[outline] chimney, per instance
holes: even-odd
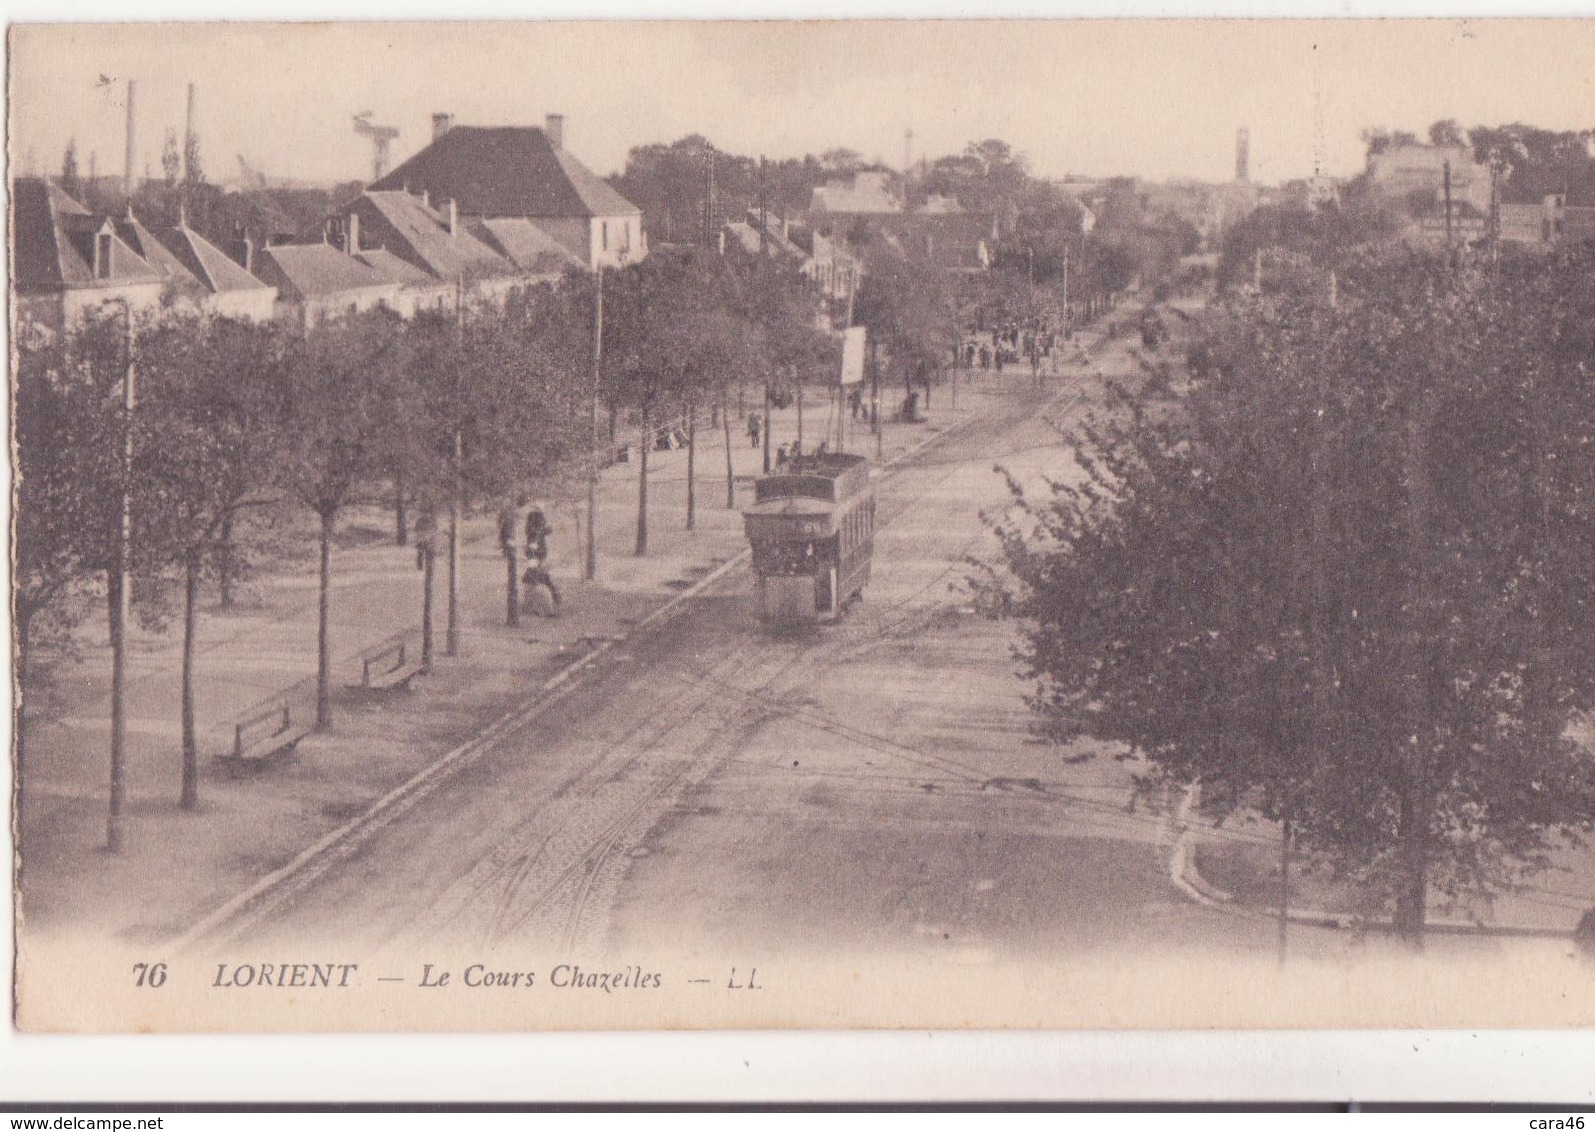
[[[346,252],[352,256],[358,254],[360,247],[360,223],[358,213],[351,212],[348,217],[346,232]]]
[[[134,80],[129,79],[127,85],[125,156],[125,191],[130,198],[135,188],[135,101],[136,85]]]
[[[457,236],[459,219],[458,214],[458,201],[452,198],[447,201],[447,221],[448,231],[451,238]]]
[[[563,150],[563,134],[565,118],[564,114],[547,114],[545,120],[545,126],[544,131],[553,149],[558,150]]]
[[[431,208],[431,206],[429,190],[423,188],[420,193],[420,197],[423,207]]]
[[[434,143],[453,128],[454,122],[452,113],[440,113],[432,114],[432,139]]]

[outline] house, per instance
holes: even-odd
[[[362,261],[404,287],[400,312],[408,315],[421,308],[452,309],[457,291],[464,284],[476,295],[498,298],[523,281],[518,267],[468,230],[455,201],[441,201],[435,209],[426,197],[391,191],[367,191],[326,222],[326,242],[356,256],[382,252]]]
[[[525,220],[577,258],[588,270],[642,260],[648,252],[641,211],[564,149],[564,116],[548,115],[543,128],[454,126],[452,114],[435,114],[432,143],[370,186],[373,192],[422,193],[431,201],[451,202],[472,229],[477,221]],[[510,232],[505,238],[514,239],[525,233]]]
[[[310,327],[327,320],[382,307],[402,311],[404,283],[330,243],[275,245],[262,249],[255,258],[256,275],[278,291],[277,316]]]
[[[904,203],[894,184],[894,173],[882,170],[859,171],[850,179],[831,181],[812,190],[810,211],[814,213],[860,215],[896,214],[903,211]]]
[[[773,258],[799,263],[807,259],[807,253],[790,238],[790,223],[766,213],[762,227],[764,234],[761,240],[761,220],[757,210],[749,210],[744,220],[729,222],[722,226],[720,237],[721,255],[728,246],[737,246],[750,255],[767,255]]]
[[[879,233],[887,244],[902,255],[917,257],[951,274],[972,274],[987,270],[991,266],[997,222],[995,217],[971,213],[945,216],[928,216],[912,215],[880,220]]]
[[[121,239],[164,278],[166,293],[175,306],[211,314],[240,318],[257,322],[270,320],[275,314],[277,294],[274,288],[253,276],[245,265],[251,262],[247,251],[242,264],[189,228],[181,212],[177,226],[150,228],[136,218],[130,206],[126,217],[114,225]]]
[[[1388,197],[1406,199],[1420,194],[1443,206],[1448,174],[1452,203],[1469,203],[1482,214],[1490,209],[1492,190],[1490,169],[1475,160],[1471,150],[1465,146],[1440,146],[1406,143],[1391,146],[1369,156],[1367,171],[1369,185],[1376,192]]]
[[[133,312],[157,310],[168,280],[130,247],[109,218],[92,213],[49,179],[24,177],[14,180],[11,196],[12,248],[12,279],[19,318],[55,333],[79,324],[86,316],[107,304],[125,304]]]

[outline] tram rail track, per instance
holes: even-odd
[[[612,752],[575,776],[593,791],[597,812],[545,806],[514,826],[508,837],[464,871],[436,904],[389,934],[384,946],[454,934],[469,922],[479,942],[492,947],[517,939],[552,916],[550,935],[569,948],[588,924],[602,877],[616,871],[616,850],[647,834],[642,818],[678,795],[694,777],[705,777],[769,714],[758,702],[776,687],[850,647],[848,640],[820,638],[784,644],[780,663],[749,688],[676,758],[647,762],[674,741],[708,703],[725,696],[724,683],[710,678],[665,719],[649,719],[630,731]],[[408,796],[354,821],[183,936],[177,950],[244,939],[269,918],[281,918],[310,901],[316,889],[384,829],[465,769],[526,735],[536,720],[574,694],[614,674],[616,665],[594,666],[602,648],[545,686],[545,695],[489,726],[445,767],[434,767]],[[990,443],[1035,418],[1039,401],[1044,412],[1068,396],[1071,409],[1084,395],[1065,388],[1048,399],[1017,397],[1002,411],[963,422],[926,440],[882,472],[880,487],[890,489],[879,528],[888,527],[967,463],[990,452]],[[694,599],[746,565],[745,553],[671,603],[672,613],[647,618],[627,640],[658,632],[664,622],[695,614]],[[706,676],[727,673],[747,665],[751,656],[771,657],[769,639],[753,637],[721,658]],[[899,485],[934,452],[948,473],[905,493]],[[645,767],[658,772],[638,794],[622,798],[612,784]],[[984,450],[949,461],[946,451],[978,443]]]

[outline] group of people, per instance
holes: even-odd
[[[525,597],[529,601],[535,591],[542,590],[548,595],[547,616],[555,616],[562,601],[562,596],[548,568],[550,552],[548,539],[553,529],[543,509],[534,503],[527,511],[524,522],[524,558],[527,564],[520,580],[527,588]],[[502,552],[512,560],[515,554],[516,520],[515,509],[506,508],[499,515],[499,539]]]
[[[1039,372],[1043,360],[1053,366],[1054,353],[1059,344],[1057,335],[1051,330],[1026,328],[1011,323],[1002,328],[978,331],[955,348],[955,363],[967,369],[994,370],[1001,374],[1006,364],[1016,364],[1025,359],[1029,360],[1033,373]]]

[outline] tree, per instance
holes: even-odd
[[[87,331],[73,336],[70,356],[63,339],[40,332],[19,332],[12,415],[15,461],[12,610],[16,652],[18,761],[22,760],[32,653],[40,639],[60,640],[84,617],[98,572],[104,570],[109,557],[107,543],[116,522],[113,512],[118,486],[116,419],[106,398],[119,367],[121,328],[106,323],[91,323]]]
[[[283,441],[285,394],[281,332],[274,326],[261,326],[225,318],[171,317],[139,338],[136,362],[142,379],[140,413],[150,451],[149,488],[163,499],[162,552],[182,571],[184,602],[181,696],[181,806],[187,810],[198,804],[198,748],[195,719],[196,650],[199,592],[203,576],[218,554],[234,552],[224,539],[234,518],[246,507],[265,504]]]
[[[390,311],[378,310],[311,327],[303,338],[291,339],[285,353],[287,426],[282,479],[289,490],[319,517],[319,580],[317,728],[330,724],[331,668],[331,542],[337,518],[361,480],[379,470],[379,456],[392,448],[386,434],[402,424],[393,418],[389,390],[400,362],[401,322]]]
[[[182,162],[176,131],[172,129],[166,130],[161,159],[161,165],[167,190],[175,189],[181,176]]]
[[[871,340],[887,350],[891,369],[910,393],[915,382],[923,379],[948,357],[954,344],[959,341],[958,309],[945,272],[920,256],[898,256],[885,251],[870,259],[859,288],[856,303],[856,320],[869,328]]]
[[[1434,122],[1430,127],[1428,133],[1430,144],[1436,147],[1465,147],[1468,143],[1467,136],[1453,117]]]
[[[1581,453],[1594,426],[1591,248],[1548,262],[1508,258],[1498,273],[1400,253],[1350,261],[1338,310],[1286,298],[1240,309],[1219,334],[1197,390],[1175,413],[1148,414],[1134,401],[1081,435],[1078,476],[1038,502],[1016,487],[1020,513],[1001,529],[1013,586],[986,585],[993,605],[1020,616],[1036,707],[1054,737],[1115,740],[1148,761],[1147,785],[1202,780],[1292,826],[1298,845],[1361,881],[1373,907],[1391,908],[1399,931],[1421,940],[1431,897],[1493,892],[1544,864],[1558,837],[1586,832],[1595,818],[1595,766],[1567,732],[1574,715],[1595,705],[1595,615],[1584,598],[1595,575],[1589,459]]]
[[[62,190],[74,198],[78,198],[82,188],[80,178],[77,148],[75,137],[69,139],[63,157],[60,181]]]

